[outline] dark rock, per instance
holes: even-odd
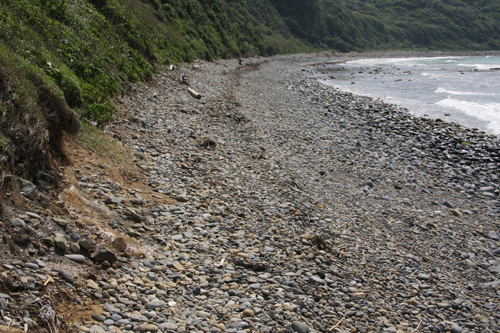
[[[292,328],[294,332],[301,333],[307,333],[309,332],[309,328],[308,325],[302,322],[296,321],[295,320],[292,324]]]
[[[65,269],[61,269],[60,271],[59,269],[59,273],[62,279],[67,282],[71,284],[73,284],[74,280],[74,276],[73,275],[70,271]]]
[[[362,186],[367,186],[371,188],[374,187],[374,183],[371,181],[366,181],[362,183]]]
[[[178,197],[177,195],[175,199],[180,202],[188,202],[190,200],[189,196],[185,195],[179,195]]]
[[[111,263],[118,261],[116,255],[105,246],[102,244],[98,244],[96,247],[95,251],[91,254],[91,259],[98,262],[109,261],[107,262]]]
[[[456,207],[448,201],[445,201],[441,204],[449,208],[453,208],[452,209]]]
[[[77,241],[82,238],[81,237],[81,236],[75,233],[71,233],[70,236],[73,240]]]
[[[94,314],[93,313],[91,317],[93,317],[91,318],[99,322],[103,322],[105,321],[105,317],[102,316],[102,315],[95,313]]]

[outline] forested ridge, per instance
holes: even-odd
[[[457,0],[418,0],[414,1],[400,0],[341,0],[340,2],[351,11],[378,17],[385,25],[388,32],[397,40],[407,46],[413,45],[430,49],[449,49],[453,50],[462,49],[500,49],[499,39],[500,35],[500,1],[496,0],[463,1]]]
[[[224,0],[0,0],[0,156],[8,157],[15,149],[17,155],[32,156],[29,152],[58,150],[62,130],[66,127],[75,132],[78,127],[71,126],[75,119],[84,119],[102,126],[111,119],[115,108],[112,97],[123,93],[124,84],[150,78],[155,71],[170,64],[188,62],[200,58],[208,60],[302,52],[325,51],[339,52],[378,50],[485,50],[500,48],[500,0],[464,1],[454,0]],[[54,135],[54,120],[58,118],[57,131]]]

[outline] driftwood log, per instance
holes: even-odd
[[[187,89],[190,94],[197,99],[201,99],[201,94],[197,92],[191,88],[189,88]]]

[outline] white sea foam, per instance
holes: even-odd
[[[465,92],[449,90],[441,87],[438,87],[435,91],[435,93],[443,93],[451,95],[464,96],[495,96],[498,94],[492,93],[470,92]]]
[[[455,109],[460,111],[468,115],[489,123],[487,126],[492,132],[496,134],[500,134],[500,103],[492,103],[480,104],[472,102],[464,101],[451,98],[447,98],[436,103],[438,105]]]
[[[445,59],[453,60],[461,58],[463,57],[425,57],[421,58],[392,58],[370,59],[363,59],[351,61],[347,62],[350,64],[357,65],[371,66],[378,65],[398,65],[396,64],[406,65],[409,63],[414,63],[414,65],[424,65],[428,62],[432,62],[441,61]]]
[[[460,63],[456,65],[458,66],[469,67],[479,70],[489,70],[493,68],[498,68],[499,66],[499,64],[466,64]]]
[[[439,73],[432,73],[424,72],[420,75],[428,77],[428,79],[433,79],[438,80],[442,78],[443,76],[443,74]]]

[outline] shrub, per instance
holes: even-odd
[[[90,120],[96,122],[99,127],[101,127],[111,120],[114,112],[114,106],[109,102],[107,103],[97,103],[89,105],[82,113],[82,117]]]

